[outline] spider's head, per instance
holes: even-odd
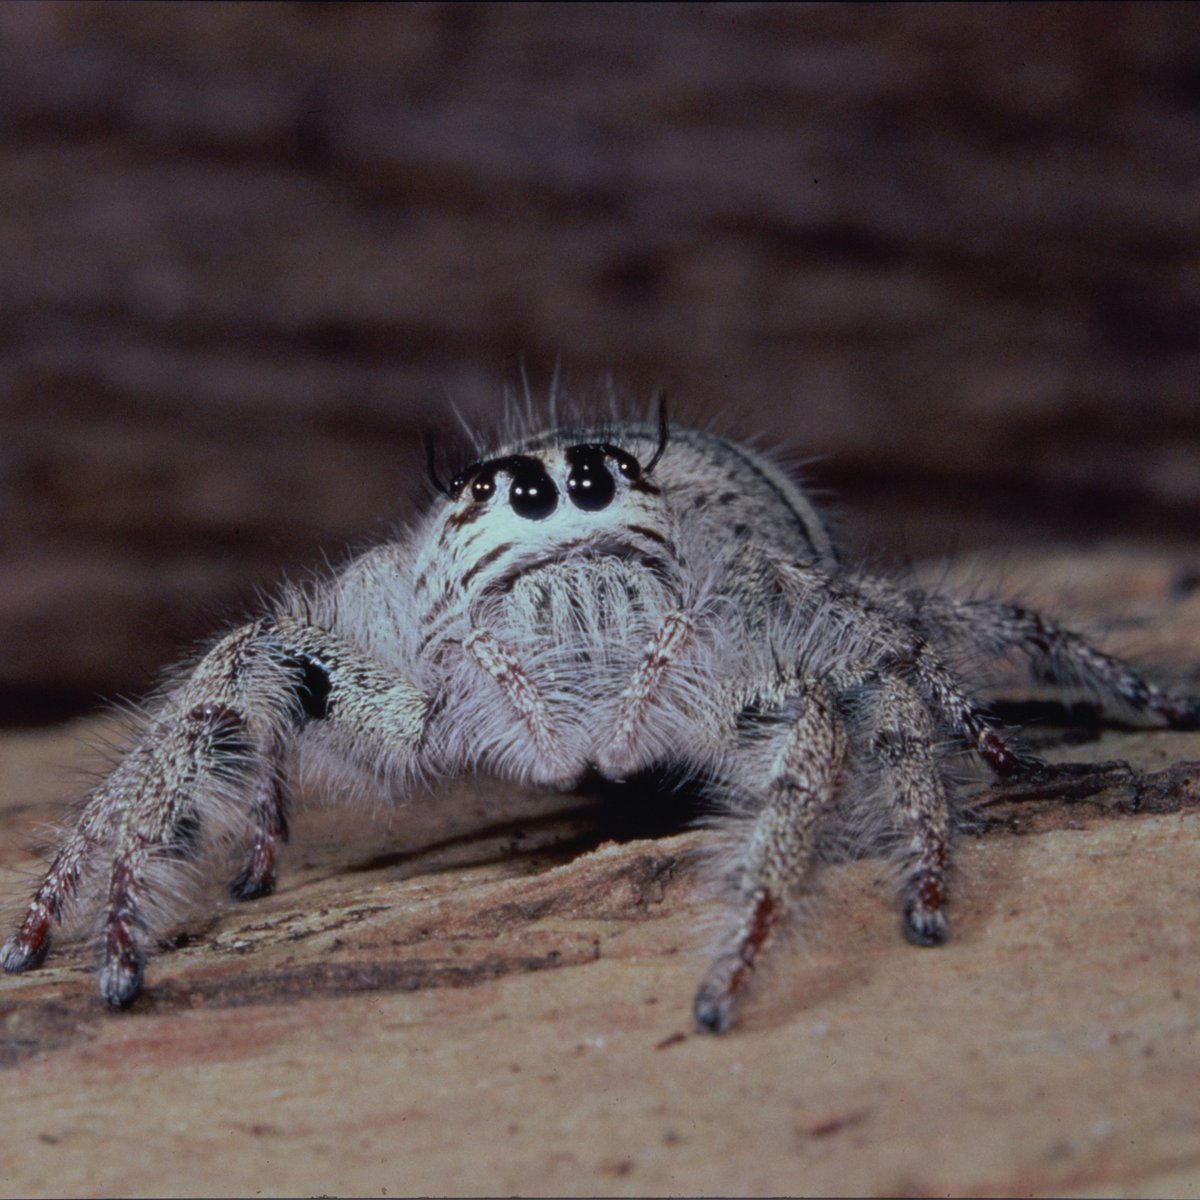
[[[458,564],[461,583],[504,590],[517,578],[543,566],[578,557],[614,556],[644,561],[650,568],[666,572],[674,553],[661,495],[652,473],[667,445],[667,426],[662,423],[657,447],[644,463],[629,449],[587,431],[558,431],[515,444],[503,454],[469,464],[442,489],[447,501],[437,542]]]

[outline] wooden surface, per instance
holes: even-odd
[[[1,1191],[4,1195],[109,1194],[702,1193],[1200,1195],[1200,735],[1095,728],[1082,709],[1066,725],[1030,732],[1048,755],[1083,760],[1128,759],[1133,769],[1088,795],[981,792],[975,832],[958,837],[951,943],[935,951],[905,944],[877,859],[825,867],[817,901],[795,949],[779,948],[737,1031],[721,1039],[693,1033],[687,1008],[707,954],[704,898],[693,860],[710,835],[694,829],[647,838],[627,819],[573,797],[528,797],[491,785],[460,784],[374,819],[318,808],[299,816],[276,896],[199,915],[180,944],[153,960],[146,993],[130,1013],[109,1016],[94,996],[90,948],[61,946],[41,971],[0,981]],[[992,579],[1108,630],[1111,647],[1137,653],[1160,677],[1196,689],[1200,659],[1200,592],[1179,585],[1198,562],[1114,545],[1089,554],[1040,551],[952,563],[951,579]],[[29,886],[41,826],[67,793],[92,725],[8,733],[0,741],[0,884],[10,895]]]

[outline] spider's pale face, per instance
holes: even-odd
[[[534,568],[578,554],[672,555],[661,494],[632,453],[609,443],[589,442],[507,455],[472,464],[456,476],[449,489],[449,505],[436,541],[443,553],[448,549],[460,570],[458,579],[461,586],[504,584]]]

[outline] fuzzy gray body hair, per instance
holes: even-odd
[[[667,426],[664,422],[582,423],[517,434],[459,474],[431,510],[402,537],[368,551],[330,580],[286,591],[271,611],[218,641],[188,675],[149,706],[124,756],[89,795],[0,960],[9,972],[35,967],[46,957],[52,928],[73,905],[101,914],[99,991],[114,1008],[134,1001],[153,940],[176,917],[176,901],[220,845],[236,844],[245,856],[232,893],[245,900],[272,890],[287,824],[288,778],[298,765],[317,764],[333,780],[370,775],[402,794],[418,781],[475,772],[564,790],[595,774],[617,782],[660,768],[690,776],[726,816],[717,863],[726,891],[718,950],[693,1006],[698,1027],[719,1033],[731,1027],[763,950],[805,894],[818,850],[832,840],[887,847],[897,860],[904,932],[918,946],[945,940],[953,760],[972,753],[998,774],[1047,769],[996,732],[971,695],[971,668],[983,657],[1023,651],[1037,671],[1056,674],[1131,709],[1182,726],[1196,723],[1197,704],[1165,693],[1078,636],[1011,604],[928,594],[841,568],[825,523],[803,487],[765,454],[711,433]]]

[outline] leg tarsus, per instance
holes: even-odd
[[[242,869],[229,886],[232,899],[243,901],[260,898],[270,894],[275,890],[277,880],[278,856],[276,839],[270,833],[260,832],[256,837],[253,845],[246,855]]]
[[[254,842],[245,855],[242,869],[230,885],[230,894],[235,900],[243,901],[262,897],[274,891],[278,872],[278,844],[288,840],[287,808],[288,804],[288,792],[281,768],[277,762],[272,764],[269,774],[260,785],[251,808],[255,824]]]
[[[0,948],[0,965],[6,973],[19,973],[37,968],[44,962],[51,944],[52,915],[39,906],[30,910],[18,931]]]
[[[738,1003],[752,976],[757,959],[782,915],[780,902],[765,888],[760,888],[753,895],[749,914],[730,949],[719,957],[708,972],[695,997],[693,1011],[698,1028],[705,1032],[726,1033],[735,1022]]]
[[[948,940],[949,932],[944,909],[946,901],[945,865],[949,818],[948,809],[943,805],[939,812],[925,815],[917,821],[917,835],[921,843],[920,859],[903,892],[902,927],[906,939],[915,946],[928,947],[944,944]]]
[[[943,944],[948,940],[949,932],[945,914],[941,908],[926,908],[918,899],[910,899],[904,904],[902,926],[905,937],[911,944],[921,947],[929,947]]]
[[[1166,693],[1156,692],[1151,699],[1151,707],[1166,720],[1170,728],[1181,731],[1189,731],[1200,730],[1200,697],[1179,697]]]
[[[98,987],[101,997],[109,1007],[117,1010],[129,1007],[141,992],[144,974],[145,955],[137,946],[131,944],[108,952],[98,975]]]

